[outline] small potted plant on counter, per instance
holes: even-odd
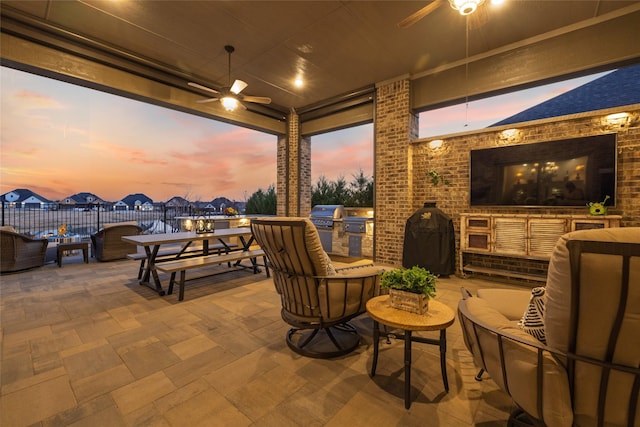
[[[385,271],[381,277],[381,287],[389,290],[390,302],[392,307],[411,312],[420,314],[424,314],[428,309],[428,300],[436,296],[436,285],[438,277],[422,267],[415,266],[409,269],[396,269]]]

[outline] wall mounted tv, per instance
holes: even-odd
[[[616,134],[605,134],[593,136],[475,150],[471,151],[470,178],[470,206],[535,206],[550,207],[585,206],[589,201],[602,202],[608,195],[607,206],[614,206],[616,197],[616,165],[617,141]]]

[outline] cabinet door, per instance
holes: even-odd
[[[527,223],[525,218],[494,218],[494,246],[493,251],[499,254],[527,255]]]
[[[608,219],[581,219],[577,220],[571,220],[571,231],[589,229],[594,229],[605,228],[609,227],[609,223]]]
[[[461,245],[463,250],[468,249],[474,251],[484,251],[489,252],[491,248],[491,217],[481,217],[471,216],[462,218],[462,227],[461,234],[462,238]]]
[[[554,247],[557,242],[558,238],[567,232],[567,221],[563,219],[530,219],[528,223],[529,231],[529,244],[528,255],[535,257],[539,257],[550,258]]]

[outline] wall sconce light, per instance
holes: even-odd
[[[438,149],[442,147],[444,143],[445,142],[441,139],[437,139],[429,142],[429,147],[432,149]]]
[[[621,112],[619,113],[615,113],[607,115],[605,118],[609,124],[613,125],[622,126],[627,122],[629,115],[630,114],[625,112]]]
[[[512,129],[506,129],[500,132],[499,137],[499,138],[502,142],[506,142],[511,143],[519,141],[521,138],[521,131],[515,128],[510,128]]]
[[[611,131],[620,130],[631,127],[633,123],[633,118],[631,114],[627,112],[621,112],[617,113],[613,113],[605,116],[600,119],[601,130],[607,132]]]

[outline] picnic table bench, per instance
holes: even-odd
[[[176,281],[176,273],[180,272],[180,277],[178,282],[179,288],[179,301],[184,300],[184,288],[187,270],[195,269],[227,263],[235,262],[235,266],[240,266],[240,261],[247,259],[251,260],[253,270],[255,275],[260,272],[259,266],[257,262],[257,257],[263,257],[267,277],[271,277],[266,264],[266,255],[262,249],[247,250],[230,252],[223,254],[216,254],[212,255],[187,258],[163,262],[162,264],[156,265],[156,269],[162,272],[171,274],[168,290],[167,294],[172,294],[174,285]]]
[[[188,258],[191,257],[202,256],[203,252],[203,247],[181,247],[170,247],[159,250],[154,261],[157,263],[160,262],[166,262],[171,260]],[[136,252],[138,253],[128,254],[126,258],[140,261],[140,265],[138,275],[138,280],[142,279],[145,265],[148,259],[146,252]],[[216,251],[220,255],[223,251],[227,253],[231,250],[238,247],[238,245],[234,243],[218,243],[216,244],[209,244],[208,251]]]
[[[143,275],[139,280],[140,284],[152,288],[161,296],[165,295],[165,291],[162,286],[158,271],[164,271],[170,267],[169,263],[212,256],[221,257],[229,255],[234,258],[216,258],[220,263],[236,261],[237,266],[241,259],[251,258],[251,256],[238,254],[251,250],[254,239],[250,227],[233,228],[214,230],[207,233],[183,232],[142,235],[123,236],[121,240],[143,247],[145,262]],[[167,245],[182,244],[179,255],[166,255]],[[189,253],[186,257],[182,255],[195,246],[201,244],[203,248],[198,247],[199,253]],[[156,263],[159,253],[164,253],[164,257],[160,263]],[[143,260],[143,255],[132,254],[131,258]],[[211,255],[211,248],[218,254]],[[256,264],[255,257],[261,255],[255,255],[252,264]],[[231,250],[232,246],[237,246],[237,249]],[[212,244],[216,239],[219,244]],[[164,270],[158,269],[162,265]],[[237,243],[233,239],[237,239]]]

